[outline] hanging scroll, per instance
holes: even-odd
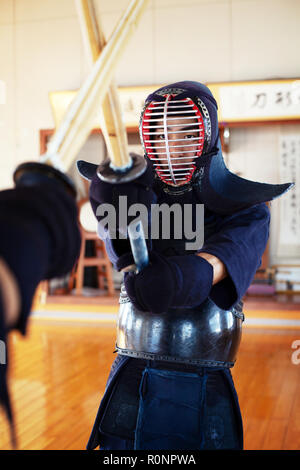
[[[279,154],[280,183],[290,181],[295,182],[295,186],[280,199],[280,222],[279,245],[278,256],[300,257],[300,171],[300,134],[282,135],[279,140],[280,149]]]

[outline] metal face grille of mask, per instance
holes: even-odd
[[[196,168],[195,160],[201,156],[203,150],[205,135],[205,129],[202,114],[191,98],[178,99],[172,94],[164,95],[165,101],[152,101],[147,105],[142,117],[141,128],[141,134],[147,156],[152,160],[154,168],[157,174],[162,181],[172,186],[180,186],[189,182]]]

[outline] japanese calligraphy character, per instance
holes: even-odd
[[[257,93],[256,95],[256,99],[253,105],[252,105],[253,107],[256,106],[260,108],[262,108],[266,105],[267,99],[267,94],[265,93]]]

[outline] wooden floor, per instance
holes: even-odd
[[[105,387],[106,379],[114,356],[115,326],[103,323],[94,325],[50,324],[36,320],[32,320],[28,335],[25,339],[16,334],[11,335],[9,347],[10,355],[10,386],[13,399],[18,439],[19,449],[84,449]],[[300,330],[281,329],[269,330],[252,329],[244,328],[243,338],[237,363],[232,370],[239,396],[244,421],[245,437],[245,449],[300,449],[300,365],[292,363],[292,343],[296,340],[300,340]],[[0,414],[0,449],[10,449],[9,437],[4,417]]]

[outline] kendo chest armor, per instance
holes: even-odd
[[[119,354],[137,358],[212,367],[232,367],[235,362],[241,338],[243,318],[242,304],[235,305],[231,310],[222,310],[209,298],[197,308],[171,308],[166,312],[159,314],[142,311],[133,306],[122,285],[120,297],[120,307],[117,325],[117,332],[116,349]],[[184,248],[185,240],[168,240],[168,253],[174,250],[173,254],[184,254]]]

